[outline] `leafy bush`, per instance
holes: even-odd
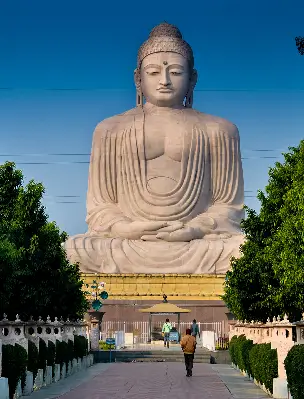
[[[19,381],[21,378],[21,385],[23,390],[25,386],[26,375],[27,357],[27,351],[20,345],[16,344],[15,346],[11,345],[2,345],[2,376],[8,378],[9,390],[9,395],[10,399],[13,399]]]
[[[100,350],[113,350],[115,349],[115,345],[112,345],[108,344],[104,341],[99,341],[99,346]]]
[[[43,369],[43,373],[45,373],[46,369],[48,353],[48,351],[46,343],[43,339],[40,338],[39,341],[39,350],[38,363],[38,367],[39,369]]]
[[[271,344],[256,344],[254,345],[252,340],[247,340],[243,334],[238,337],[234,335],[230,341],[229,348],[232,363],[238,366],[240,370],[248,372],[247,374],[256,379],[260,384],[264,384],[267,389],[272,393],[273,391],[273,379],[278,377],[278,361],[276,349],[271,349]]]
[[[83,336],[75,335],[74,338],[74,354],[75,358],[81,358],[85,357],[88,353],[88,342],[87,338]]]
[[[249,359],[251,370],[252,375],[259,383],[264,384],[267,389],[272,393],[273,391],[273,379],[278,377],[278,366],[277,349],[271,349],[271,343],[265,343],[263,344],[257,344],[253,346],[249,353]]]
[[[237,365],[235,354],[235,344],[238,338],[235,334],[231,339],[229,345],[229,351],[231,359],[231,362],[235,365]]]
[[[72,361],[74,357],[74,343],[73,341],[69,339],[68,342],[68,346],[67,350],[68,352],[67,356],[68,360],[69,361],[73,362]]]
[[[228,350],[229,348],[229,338],[225,337],[220,337],[216,340],[215,349],[218,350]]]
[[[235,357],[236,363],[239,368],[239,369],[243,371],[245,369],[242,355],[242,345],[246,340],[246,339],[245,335],[240,335],[237,339],[234,344],[235,349],[234,350]]]
[[[38,371],[39,354],[38,349],[35,343],[29,340],[28,343],[28,364],[27,369],[33,373],[34,382],[37,375]]]
[[[66,342],[62,341],[56,340],[56,352],[55,363],[60,365],[61,371],[62,369],[64,364],[68,365],[69,357],[68,349],[68,345]]]
[[[51,341],[48,341],[47,354],[47,366],[52,366],[52,375],[54,378],[55,368],[56,350],[55,344]]]
[[[241,364],[240,369],[246,371],[246,373],[250,376],[252,376],[252,372],[251,367],[249,356],[250,352],[254,345],[252,340],[249,340],[245,339],[247,340],[241,342],[239,345],[239,350],[241,354]]]
[[[302,399],[304,390],[304,345],[296,345],[291,348],[286,357],[284,363],[286,371],[288,386],[293,399]]]

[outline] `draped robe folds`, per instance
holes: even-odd
[[[72,261],[79,262],[81,271],[89,273],[140,273],[223,274],[228,270],[230,257],[239,255],[239,247],[244,239],[240,229],[240,222],[244,215],[243,207],[244,189],[238,129],[228,121],[189,109],[183,111],[185,130],[179,180],[174,189],[164,195],[152,192],[147,183],[147,178],[144,139],[145,115],[140,107],[122,114],[105,120],[96,127],[94,134],[90,164],[87,200],[87,221],[89,228],[87,233],[69,238],[65,245],[68,257]],[[113,236],[110,229],[115,223],[123,221],[181,221],[187,226],[204,226],[206,220],[213,222],[215,232],[224,231],[231,234],[231,238],[197,239],[187,242],[179,242],[131,240]]]

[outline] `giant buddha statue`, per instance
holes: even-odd
[[[197,80],[197,72],[194,68],[194,57],[191,47],[184,41],[178,28],[163,22],[152,30],[148,39],[139,49],[136,68],[134,72],[136,91],[136,108],[104,120],[97,125],[94,133],[90,163],[87,198],[87,216],[88,232],[69,238],[65,245],[68,257],[72,262],[79,262],[81,271],[85,273],[132,273],[223,274],[228,270],[230,257],[239,255],[239,247],[244,239],[240,229],[240,222],[243,217],[244,188],[238,128],[227,120],[200,112],[192,108],[194,90]]]

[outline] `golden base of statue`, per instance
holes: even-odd
[[[82,278],[86,284],[92,285],[93,280],[105,283],[105,288],[109,295],[108,300],[118,300],[123,301],[127,300],[134,301],[160,301],[165,293],[167,296],[168,301],[180,300],[195,301],[210,301],[221,300],[220,296],[223,295],[223,284],[225,279],[225,275],[202,275],[180,274],[88,274],[83,274]]]

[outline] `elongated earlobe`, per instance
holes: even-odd
[[[136,105],[137,107],[140,106],[142,107],[143,105],[143,95],[141,91],[142,90],[137,90],[136,93]]]

